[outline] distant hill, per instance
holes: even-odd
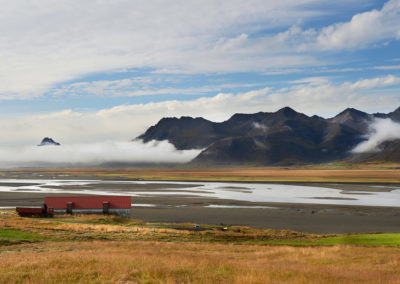
[[[286,106],[276,112],[262,112],[251,114],[236,114],[224,122],[217,123],[201,118],[182,117],[178,118],[164,118],[137,138],[147,142],[153,140],[167,140],[180,150],[195,149],[205,149],[191,162],[197,164],[242,164],[265,165],[284,165],[303,164],[327,162],[335,160],[347,159],[352,156],[350,151],[358,144],[366,139],[365,135],[368,131],[368,127],[374,118],[390,118],[395,121],[400,121],[400,108],[388,114],[370,114],[351,108],[345,110],[332,118],[326,119],[316,116],[309,117]],[[381,155],[385,156],[384,151],[396,151],[391,148],[399,149],[400,143],[383,149]],[[359,155],[358,161],[362,162],[366,157]]]
[[[42,139],[41,143],[36,146],[60,146],[61,144],[55,141],[52,138],[46,137]]]

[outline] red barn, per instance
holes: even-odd
[[[54,208],[54,214],[64,214],[68,213],[70,214],[74,213],[79,214],[109,214],[118,215],[126,218],[130,217],[131,203],[131,196],[72,196],[70,197],[46,197],[44,202],[48,208]]]

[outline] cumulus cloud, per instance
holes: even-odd
[[[72,165],[76,164],[85,165],[100,165],[106,163],[126,163],[130,164],[145,163],[183,163],[188,162],[198,155],[201,150],[191,150],[177,151],[173,145],[166,141],[157,142],[151,141],[147,143],[143,143],[139,141],[127,142],[119,142],[112,141],[108,142],[85,144],[64,144],[60,146],[44,146],[40,147],[36,146],[24,147],[0,147],[0,166],[4,167],[11,166],[38,166],[51,164],[62,165]]]
[[[307,0],[294,0],[272,1],[256,0],[242,1],[238,0],[226,1],[205,0],[200,4],[196,1],[174,1],[168,4],[154,0],[144,1],[75,1],[61,0],[55,5],[49,0],[45,0],[35,3],[27,3],[23,1],[12,1],[2,5],[0,21],[0,77],[2,81],[0,87],[0,99],[30,98],[41,95],[60,83],[64,83],[89,74],[103,72],[117,72],[133,68],[151,68],[154,72],[187,73],[233,72],[271,72],[275,70],[303,68],[307,66],[320,66],[326,62],[326,57],[320,57],[313,51],[360,47],[372,42],[399,38],[399,0],[392,0],[385,4],[382,9],[357,14],[348,22],[336,24],[322,28],[303,30],[297,24],[335,11],[335,5],[349,5],[349,1]],[[90,92],[98,93],[99,89],[112,89],[132,86],[132,80],[116,81],[104,87],[100,81],[95,85],[86,86]],[[329,12],[321,9],[327,2],[333,10]],[[139,95],[149,93],[144,90]]]
[[[395,122],[390,119],[381,119],[377,118],[370,126],[369,133],[366,141],[362,142],[353,149],[353,152],[356,153],[370,152],[379,151],[379,147],[383,142],[398,139],[400,139],[400,124]]]
[[[59,0],[56,5],[50,0],[36,2],[15,1],[3,3],[0,15],[0,77],[2,81],[0,88],[0,99],[26,98],[40,95],[56,83],[65,82],[94,72],[115,71],[142,67],[181,72],[204,72],[249,70],[254,67],[260,68],[270,57],[275,65],[290,64],[303,64],[308,61],[300,56],[279,56],[280,60],[274,60],[272,56],[265,55],[265,50],[253,49],[247,35],[263,30],[268,30],[285,26],[299,18],[308,18],[320,15],[320,11],[305,8],[322,1],[312,0],[291,0],[275,1],[251,0],[244,2],[239,0],[225,1],[203,0],[201,4],[197,1],[178,1],[166,2],[154,0],[142,1],[97,1],[93,0],[81,1]]]
[[[350,21],[337,23],[317,29],[313,28],[304,30],[295,24],[285,31],[281,32],[274,36],[265,39],[269,47],[279,47],[283,50],[288,50],[300,52],[315,51],[325,51],[364,48],[376,43],[387,41],[400,39],[400,31],[398,27],[400,26],[400,0],[390,0],[379,10],[373,10],[356,14],[352,17]]]

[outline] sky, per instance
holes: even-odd
[[[21,147],[38,145],[43,137],[48,136],[65,145],[78,145],[89,143],[129,142],[163,117],[199,116],[215,121],[224,121],[235,113],[273,112],[287,105],[302,113],[330,118],[350,106],[367,112],[390,112],[400,106],[400,0],[381,1],[369,0],[270,0],[233,0],[171,1],[153,0],[75,1],[71,0],[11,1],[1,0],[0,18],[0,147]]]

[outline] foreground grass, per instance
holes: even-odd
[[[92,241],[94,242],[68,242],[56,243],[52,242],[24,245],[16,249],[8,247],[7,251],[0,249],[0,283],[398,283],[400,272],[400,250],[396,248],[368,248],[341,246],[325,247],[298,247],[219,244],[160,242],[143,242],[139,241],[115,242]]]
[[[375,246],[395,246],[400,247],[400,233],[353,234],[339,235],[326,235],[306,233],[287,230],[262,229],[239,226],[228,227],[223,230],[224,226],[210,225],[202,225],[200,231],[193,228],[194,224],[148,223],[137,220],[120,218],[115,216],[89,215],[60,216],[53,218],[20,218],[12,211],[8,211],[6,215],[2,214],[0,218],[0,245],[12,241],[16,243],[24,242],[53,241],[89,241],[94,240],[117,241],[127,241],[131,240],[142,241],[185,242],[195,242],[241,244],[273,245],[311,246],[344,245]]]
[[[400,234],[315,235],[285,230],[256,229],[247,227],[229,227],[227,231],[221,231],[221,226],[202,226],[203,231],[192,231],[193,224],[155,224],[109,216],[60,216],[56,218],[19,218],[12,210],[0,215],[0,283],[350,283],[400,283]]]
[[[264,244],[286,245],[299,246],[321,246],[344,245],[371,246],[389,246],[400,247],[400,233],[378,233],[374,234],[356,234],[342,235],[330,237],[323,237],[315,239],[311,241],[305,240],[306,241],[298,240],[289,240],[285,241],[275,240],[277,241],[264,242]]]

